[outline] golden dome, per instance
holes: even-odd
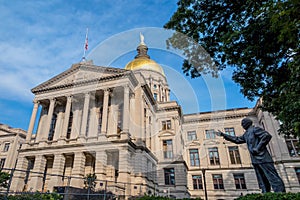
[[[125,68],[127,70],[134,70],[143,69],[156,71],[164,75],[165,75],[163,70],[162,67],[153,60],[148,58],[142,57],[138,57],[140,58],[136,58],[128,63]]]
[[[151,60],[149,55],[147,54],[148,48],[144,42],[144,37],[140,32],[140,43],[137,49],[138,54],[136,55],[134,60],[130,61],[125,67],[126,70],[134,70],[143,69],[156,71],[162,74],[163,75],[165,75],[163,70],[162,67],[153,60]]]

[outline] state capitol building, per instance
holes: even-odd
[[[285,185],[287,192],[300,192],[300,160],[298,146],[298,139],[286,138],[278,134],[279,124],[270,113],[261,111],[258,105],[262,103],[260,99],[254,108],[240,108],[210,112],[184,114],[180,105],[175,101],[170,100],[170,91],[167,79],[161,66],[149,57],[147,45],[141,41],[137,48],[137,56],[124,67],[118,68],[95,66],[92,61],[83,61],[73,65],[65,71],[37,86],[31,90],[34,95],[32,115],[27,132],[0,124],[0,140],[1,144],[0,163],[2,168],[15,168],[9,190],[13,192],[26,191],[52,191],[57,187],[83,188],[85,175],[92,174],[97,175],[95,190],[104,190],[125,199],[146,194],[179,198],[226,199],[233,199],[249,193],[261,193],[246,145],[236,145],[216,136],[215,131],[220,130],[231,135],[241,135],[244,131],[240,124],[243,118],[248,117],[252,119],[255,125],[264,128],[273,136],[268,148],[275,162],[275,166]]]

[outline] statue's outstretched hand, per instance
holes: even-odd
[[[218,130],[216,133],[217,136],[224,136],[224,133],[222,131]]]

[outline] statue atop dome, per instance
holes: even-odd
[[[140,31],[140,45],[146,45],[144,42],[144,36]]]
[[[147,54],[148,48],[145,43],[144,40],[144,36],[140,31],[140,43],[138,47],[137,46],[137,50],[138,54],[134,57],[137,58],[138,58],[142,57],[150,59],[150,56]]]
[[[153,60],[151,60],[149,55],[148,54],[148,48],[144,41],[144,36],[141,32],[140,35],[140,43],[137,48],[137,54],[134,58],[134,60],[130,61],[125,67],[125,69],[130,70],[134,70],[141,69],[150,70],[158,72],[164,76],[164,72],[161,66]]]

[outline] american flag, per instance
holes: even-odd
[[[88,50],[88,29],[87,29],[85,43],[85,48],[84,46],[85,50]]]

